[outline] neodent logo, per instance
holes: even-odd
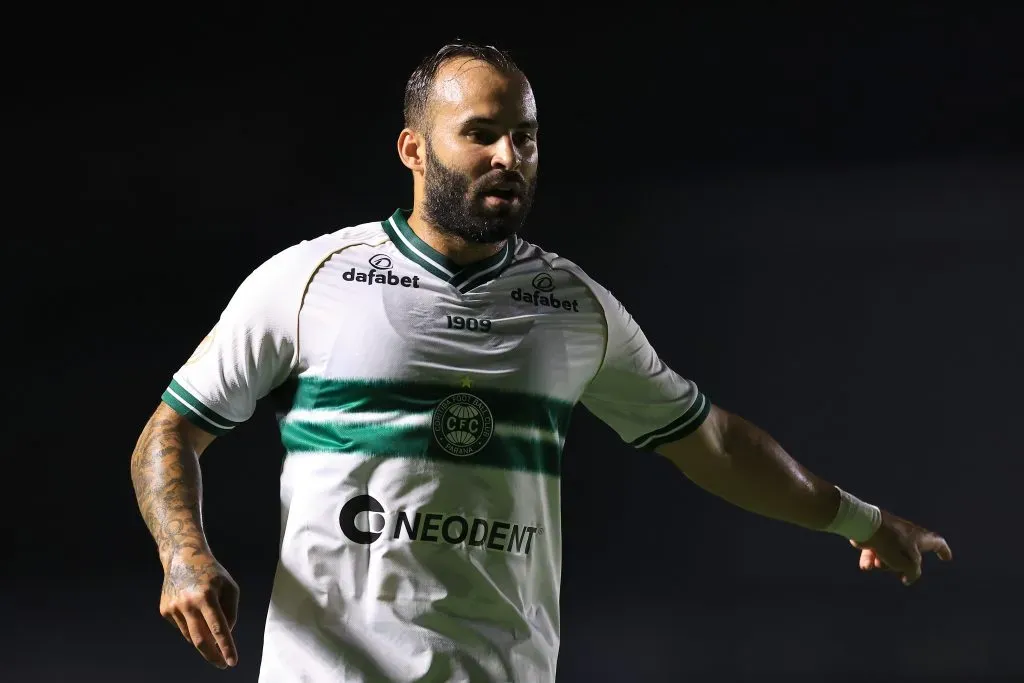
[[[399,510],[389,517],[380,502],[370,495],[362,494],[347,501],[341,510],[339,517],[340,528],[347,538],[356,543],[371,544],[386,534],[392,539],[419,542],[445,543],[453,546],[463,544],[470,547],[480,547],[495,551],[527,555],[531,552],[534,536],[543,533],[543,529],[537,527],[481,518],[469,518],[455,514],[414,512],[411,516],[406,510]],[[364,512],[369,529],[362,529],[357,526],[355,519]]]

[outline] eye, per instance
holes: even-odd
[[[514,134],[514,138],[515,144],[519,145],[523,145],[535,141],[535,134],[531,132],[521,131]]]
[[[497,134],[491,131],[483,129],[473,129],[468,133],[468,137],[474,142],[485,145],[493,144],[498,138]]]

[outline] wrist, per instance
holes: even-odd
[[[183,562],[188,563],[193,563],[198,559],[212,557],[212,552],[206,543],[201,540],[197,540],[196,542],[178,546],[160,553],[160,560],[165,572],[172,566]]]
[[[863,501],[836,486],[840,499],[839,506],[832,522],[823,530],[857,542],[863,542],[871,538],[881,525],[881,510],[876,506]]]

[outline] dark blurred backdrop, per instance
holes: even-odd
[[[241,585],[238,670],[223,673],[207,665],[157,613],[161,575],[155,548],[135,508],[128,457],[171,374],[201,339],[240,280],[263,259],[297,241],[411,206],[411,182],[395,153],[405,78],[421,57],[457,36],[508,48],[533,81],[542,119],[540,187],[526,237],[581,264],[625,302],[667,361],[724,407],[762,426],[809,468],[864,498],[945,534],[957,558],[948,566],[929,556],[922,581],[908,590],[892,576],[859,573],[856,553],[839,537],[815,534],[744,513],[695,488],[665,461],[632,451],[581,407],[564,453],[564,624],[558,681],[941,680],[1024,679],[1020,540],[1024,228],[1024,11],[977,5],[970,12],[890,6],[880,14],[779,6],[771,12],[737,5],[687,11],[419,5],[361,16],[362,7],[313,11],[271,6],[42,8],[11,13],[7,23],[5,337],[6,504],[0,599],[6,623],[0,677],[7,681],[255,681],[278,541],[277,479],[282,451],[269,407],[204,457],[206,523],[213,548]]]

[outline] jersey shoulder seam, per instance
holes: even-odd
[[[382,230],[382,234],[376,239],[369,239],[353,236],[348,240],[333,244],[320,254],[309,271],[302,285],[296,310],[295,327],[295,356],[293,367],[298,364],[301,357],[300,334],[300,321],[303,306],[311,284],[316,275],[331,258],[341,252],[354,247],[361,246],[377,247],[391,240]],[[334,237],[344,230],[352,228],[345,228],[327,236]],[[371,225],[366,223],[362,226],[353,226],[357,228]]]
[[[606,363],[610,341],[610,325],[609,316],[604,299],[598,292],[595,287],[597,283],[580,265],[569,259],[554,252],[550,252],[537,245],[525,240],[520,240],[520,247],[523,254],[512,263],[519,264],[528,263],[534,260],[540,260],[552,269],[568,273],[589,290],[601,313],[604,327],[604,347],[601,360],[595,372],[594,378],[600,373]]]

